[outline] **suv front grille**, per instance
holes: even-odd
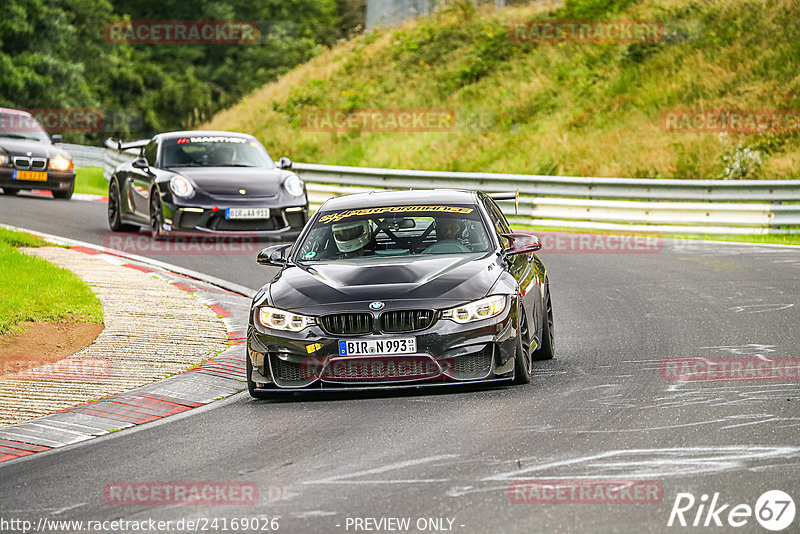
[[[320,323],[323,329],[331,334],[338,335],[358,335],[372,332],[373,328],[373,319],[371,314],[367,313],[343,313],[341,314],[328,315],[320,317]]]
[[[408,332],[425,329],[431,326],[435,316],[433,310],[423,310],[409,310],[387,311],[382,314],[382,331],[389,333],[395,333]]]

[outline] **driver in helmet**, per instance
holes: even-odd
[[[465,247],[465,250],[472,250],[472,245],[469,240],[464,238],[464,233],[467,226],[464,220],[458,218],[446,217],[439,217],[435,219],[436,244],[442,244],[439,246],[444,246],[449,243],[451,248],[453,245]]]
[[[369,220],[362,220],[336,223],[332,225],[332,232],[336,246],[345,258],[350,258],[359,257],[364,255],[366,246],[373,240],[373,232]]]
[[[453,218],[436,218],[436,231],[437,241],[450,240],[460,240],[462,236],[464,228],[463,222],[459,219]]]

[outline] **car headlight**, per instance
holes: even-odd
[[[59,154],[51,158],[49,164],[49,168],[53,170],[64,171],[73,169],[74,165],[72,160],[66,158]]]
[[[175,175],[170,180],[169,185],[171,192],[180,197],[186,198],[191,197],[194,193],[194,188],[189,180],[179,175]]]
[[[288,175],[283,184],[284,187],[288,194],[295,197],[303,196],[303,182],[298,176],[294,174]]]
[[[505,309],[507,297],[503,295],[495,295],[478,300],[442,311],[442,317],[449,319],[462,324],[490,318],[499,315]]]
[[[11,161],[9,156],[3,153],[0,153],[0,167],[5,166],[10,166]]]
[[[314,318],[267,306],[259,307],[257,316],[260,324],[265,327],[280,330],[286,330],[294,332],[298,332],[309,326],[316,324]]]

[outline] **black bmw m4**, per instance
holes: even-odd
[[[530,232],[513,232],[494,199],[482,192],[449,190],[417,190],[358,194],[332,199],[321,206],[293,245],[276,245],[260,251],[258,263],[280,267],[279,273],[253,297],[248,332],[247,380],[251,396],[267,399],[289,390],[402,388],[475,382],[530,382],[532,361],[553,358],[553,332],[551,298],[546,269],[534,252],[542,247],[538,238]]]

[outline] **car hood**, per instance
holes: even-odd
[[[486,295],[502,272],[496,254],[487,254],[449,255],[434,255],[429,258],[414,257],[413,261],[404,261],[398,258],[381,258],[367,264],[346,262],[326,263],[310,266],[290,266],[279,273],[270,286],[270,297],[274,306],[306,313],[323,310],[334,304],[337,311],[352,309],[351,305],[366,301],[387,301],[387,310],[403,304],[392,305],[393,300],[423,300],[426,307],[438,307],[456,304],[480,298]]]
[[[6,138],[0,138],[0,148],[11,156],[27,156],[29,152],[31,157],[37,157],[50,158],[58,154],[71,159],[68,152],[53,145],[31,140],[14,139]]]
[[[278,192],[286,172],[278,169],[243,167],[177,167],[168,169],[190,179],[198,189],[210,195],[222,196],[239,195],[239,189],[245,189],[248,197],[275,196]]]

